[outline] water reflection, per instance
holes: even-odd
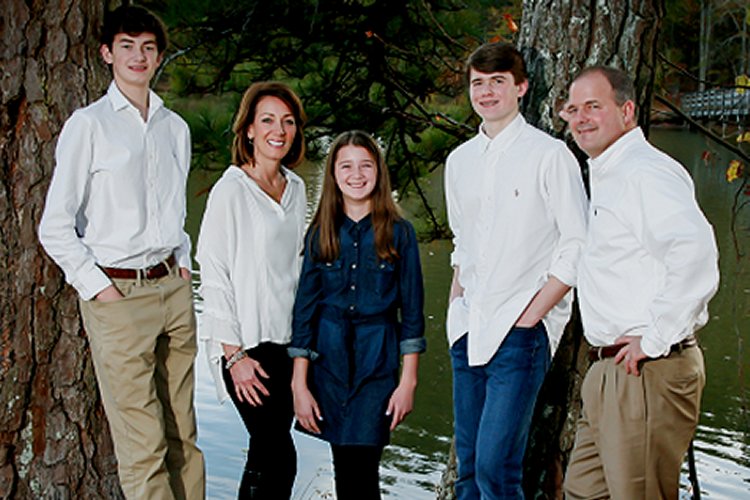
[[[652,130],[651,137],[655,143],[684,163],[694,178],[699,202],[715,229],[720,249],[722,281],[719,292],[710,304],[711,322],[698,334],[705,351],[708,378],[704,396],[702,417],[696,439],[696,461],[702,493],[707,498],[724,499],[750,497],[750,421],[748,415],[748,400],[750,396],[746,378],[750,368],[744,347],[750,340],[750,208],[740,216],[738,239],[744,254],[738,258],[735,253],[729,225],[734,186],[726,183],[724,173],[729,157],[714,152],[713,166],[706,166],[701,159],[704,150],[716,149],[699,136],[680,130]],[[382,487],[388,498],[431,499],[435,497],[434,488],[446,463],[452,432],[451,372],[444,332],[445,305],[450,278],[449,263],[450,241],[434,241],[420,245],[426,291],[425,304],[428,350],[422,357],[415,410],[393,435],[392,444],[386,450],[381,470]],[[201,352],[197,369],[197,406],[200,444],[206,455],[209,499],[234,499],[247,444],[245,430],[230,403],[219,407],[204,357]],[[294,495],[296,499],[332,498],[332,476],[327,444],[295,432],[299,458],[299,473]],[[311,216],[320,180],[320,168],[307,164],[297,171],[307,179]],[[188,225],[191,234],[196,236],[205,200],[204,196],[192,200]],[[190,192],[196,193],[209,186],[215,177],[197,173],[191,179]],[[681,498],[690,498],[686,467],[682,479]],[[438,172],[432,185],[442,185]]]

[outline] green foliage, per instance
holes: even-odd
[[[226,156],[212,148],[228,148],[227,132],[238,97],[252,81],[278,79],[290,84],[300,95],[309,119],[306,131],[311,159],[324,155],[325,139],[347,129],[360,128],[378,136],[386,149],[394,185],[402,194],[419,190],[418,180],[441,165],[450,150],[475,132],[475,124],[465,124],[473,116],[464,96],[463,63],[471,49],[503,32],[503,39],[512,40],[505,14],[510,14],[520,23],[520,0],[498,1],[476,0],[283,0],[272,2],[213,0],[185,0],[178,3],[162,1],[142,2],[162,16],[170,28],[172,47],[169,52],[182,54],[167,65],[170,90],[185,98],[183,112],[192,127],[196,164],[201,168],[217,168]],[[439,221],[434,221],[433,233],[440,233]],[[199,104],[188,104],[199,97]]]

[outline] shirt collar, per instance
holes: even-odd
[[[361,221],[356,222],[351,219],[345,214],[343,214],[343,218],[342,229],[346,230],[347,232],[351,232],[356,229],[363,231],[369,229],[372,224],[371,215],[370,213],[360,220]]]
[[[112,105],[114,110],[117,111],[129,107],[138,112],[137,108],[130,102],[120,90],[113,78],[107,92],[107,96]],[[163,105],[163,101],[156,93],[149,89],[149,111],[148,118],[150,119]]]
[[[589,158],[587,161],[592,171],[596,171],[603,173],[614,164],[618,162],[617,161],[632,144],[645,141],[645,138],[640,127],[637,127],[625,133],[612,144],[601,154],[597,157],[593,159]]]
[[[484,130],[483,123],[479,126],[479,130],[478,134],[481,141],[483,151],[494,150],[505,150],[514,142],[527,123],[521,113],[518,113],[516,117],[493,138],[489,137]]]

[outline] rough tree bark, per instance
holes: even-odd
[[[75,292],[65,284],[57,267],[46,257],[37,241],[36,231],[54,162],[54,146],[63,122],[73,110],[101,96],[109,77],[98,57],[95,29],[101,22],[105,2],[97,0],[61,0],[56,2],[4,0],[0,20],[0,188],[0,417],[0,498],[121,498],[115,460],[106,420],[100,403],[86,339],[79,321]]]
[[[603,64],[623,68],[635,81],[640,124],[647,129],[655,71],[657,37],[664,12],[664,0],[524,0],[518,47],[523,53],[529,69],[530,88],[523,104],[523,113],[531,123],[559,137],[563,137],[565,125],[558,115],[560,107],[567,97],[567,86],[579,70],[588,65]],[[562,498],[562,479],[575,436],[575,424],[580,412],[580,384],[588,367],[580,323],[576,314],[567,329],[538,399],[524,467],[524,487],[527,498]],[[450,461],[438,491],[438,499],[455,499],[451,486],[455,476],[455,457],[452,450]]]

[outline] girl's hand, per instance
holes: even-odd
[[[245,357],[234,364],[230,370],[236,394],[239,401],[245,401],[253,406],[262,406],[260,394],[268,396],[269,392],[261,381],[261,377],[266,379],[270,378],[262,368],[259,362],[249,357]]]
[[[398,386],[391,396],[388,405],[386,413],[387,416],[392,416],[392,421],[390,427],[392,432],[406,417],[413,410],[414,398],[416,387],[416,383],[411,383],[402,378]]]
[[[304,429],[316,434],[321,433],[316,421],[322,421],[322,417],[317,402],[307,386],[296,386],[292,386],[295,416],[297,420]]]

